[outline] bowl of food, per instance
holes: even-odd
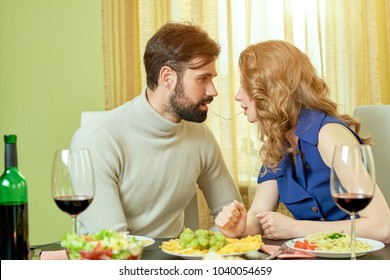
[[[102,230],[98,232],[90,235],[68,234],[61,238],[61,244],[67,251],[70,259],[83,260],[137,260],[141,258],[144,246],[143,242],[134,237],[129,237],[125,232],[117,232],[110,230]]]

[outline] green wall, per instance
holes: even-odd
[[[30,244],[38,244],[56,241],[63,235],[71,230],[70,218],[58,209],[52,199],[50,187],[51,173],[51,164],[55,149],[68,146],[73,133],[79,126],[80,115],[82,111],[93,110],[104,110],[104,88],[101,31],[101,0],[0,0],[0,173],[4,168],[4,153],[3,134],[13,133],[18,135],[19,168],[28,180],[29,190],[29,210]]]

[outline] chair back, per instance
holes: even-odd
[[[389,206],[390,204],[390,170],[389,166],[390,162],[390,105],[362,105],[360,106],[356,106],[354,112],[354,117],[362,122],[361,130],[363,135],[369,134],[372,138],[373,144],[372,150],[374,155],[377,183],[384,195]]]
[[[107,113],[109,111],[84,111],[86,112],[82,112],[81,115],[80,125],[82,126],[94,119]]]
[[[197,195],[195,195],[191,200],[187,206],[185,210],[185,217],[184,219],[185,223],[185,227],[188,227],[194,230],[198,229],[199,227],[199,211]],[[81,126],[82,126],[98,117],[105,115],[105,114],[110,111],[85,111],[81,113]]]

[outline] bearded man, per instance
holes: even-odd
[[[107,229],[156,238],[176,238],[184,228],[184,210],[196,193],[198,188],[202,190],[210,210],[210,214],[215,217],[223,206],[234,200],[242,201],[237,187],[228,170],[219,146],[211,131],[205,123],[209,105],[218,94],[213,82],[217,75],[215,62],[220,52],[220,46],[203,30],[194,24],[169,22],[161,27],[150,39],[145,47],[144,62],[147,80],[147,86],[139,96],[81,127],[73,136],[71,148],[89,148],[92,155],[96,180],[96,192],[92,204],[79,217],[79,233],[92,233],[103,229]]]

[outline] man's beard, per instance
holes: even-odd
[[[212,97],[205,98],[195,104],[191,103],[191,102],[185,94],[183,84],[181,79],[179,78],[173,92],[169,98],[170,112],[180,117],[181,119],[193,122],[198,122],[198,123],[206,121],[207,116],[207,110],[202,110],[198,107],[204,102],[209,101],[211,102],[214,98]]]

